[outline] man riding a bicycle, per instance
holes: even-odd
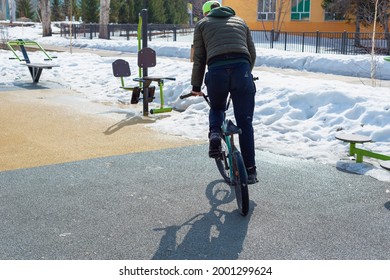
[[[249,185],[258,182],[257,177],[255,157],[254,133],[252,124],[256,90],[251,72],[254,66],[256,58],[256,52],[249,28],[243,20],[235,15],[235,11],[229,7],[223,7],[216,1],[208,1],[203,6],[203,14],[206,16],[195,25],[193,44],[194,48],[193,65],[191,81],[193,95],[200,95],[204,77],[210,102],[209,123],[209,156],[215,159],[221,152],[221,127],[224,117],[226,102],[229,92],[233,101],[234,114],[237,125],[243,131],[239,136],[240,148],[247,171]],[[206,64],[209,68],[205,76]]]

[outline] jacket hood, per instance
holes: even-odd
[[[231,8],[227,6],[223,6],[221,7],[215,8],[211,10],[207,17],[230,17],[235,15],[235,11]]]

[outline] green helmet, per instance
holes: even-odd
[[[202,10],[204,15],[208,14],[213,8],[220,7],[220,3],[217,1],[207,1],[207,3],[206,1],[202,7]]]

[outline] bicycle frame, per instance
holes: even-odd
[[[235,146],[234,141],[234,134],[236,133],[230,133],[228,127],[230,120],[226,118],[226,111],[229,109],[232,98],[231,98],[230,94],[229,94],[225,108],[223,122],[221,126],[222,134],[225,140],[226,146],[227,144],[229,165],[231,167],[233,166],[233,151]],[[231,179],[235,178],[234,174],[233,173],[233,169],[234,168],[230,168],[229,173],[230,173],[230,177]],[[210,106],[210,102],[208,98],[208,95],[203,94],[204,99],[205,99],[209,106]],[[238,133],[242,133],[240,129]],[[232,184],[234,184],[233,179],[231,183]]]
[[[230,135],[226,132],[228,131],[227,127],[228,125],[228,121],[226,118],[226,112],[224,115],[224,119],[221,127],[223,136],[224,136],[227,147],[229,153],[228,154],[229,166],[233,166],[233,152],[234,142],[234,138],[233,134]],[[230,168],[229,173],[230,171],[230,178],[234,178],[233,169],[234,168]]]
[[[229,133],[228,128],[229,121],[232,122],[228,119],[226,119],[226,112],[230,106],[231,101],[232,99],[229,93],[224,113],[224,119],[221,128],[223,136],[229,152],[228,158],[229,160],[229,166],[233,166],[233,150],[235,146],[234,143],[234,134],[236,133]],[[209,106],[210,106],[210,102],[208,96],[202,92],[202,93],[198,95],[191,93],[179,96],[182,99],[192,96],[203,96],[203,97]],[[234,168],[230,168],[229,173],[230,171],[230,178],[234,178],[233,169]],[[241,133],[241,130],[239,130],[238,133]],[[232,184],[235,182],[231,182]]]

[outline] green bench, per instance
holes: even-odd
[[[373,142],[371,138],[367,136],[356,134],[352,134],[342,133],[344,134],[339,134],[335,136],[335,138],[344,142],[346,142],[350,144],[349,149],[349,155],[355,157],[355,159],[357,163],[361,163],[363,162],[363,158],[364,156],[373,158],[381,160],[380,165],[384,168],[390,170],[390,156],[377,153],[362,148],[358,148],[357,149],[356,144],[362,144],[366,143]]]

